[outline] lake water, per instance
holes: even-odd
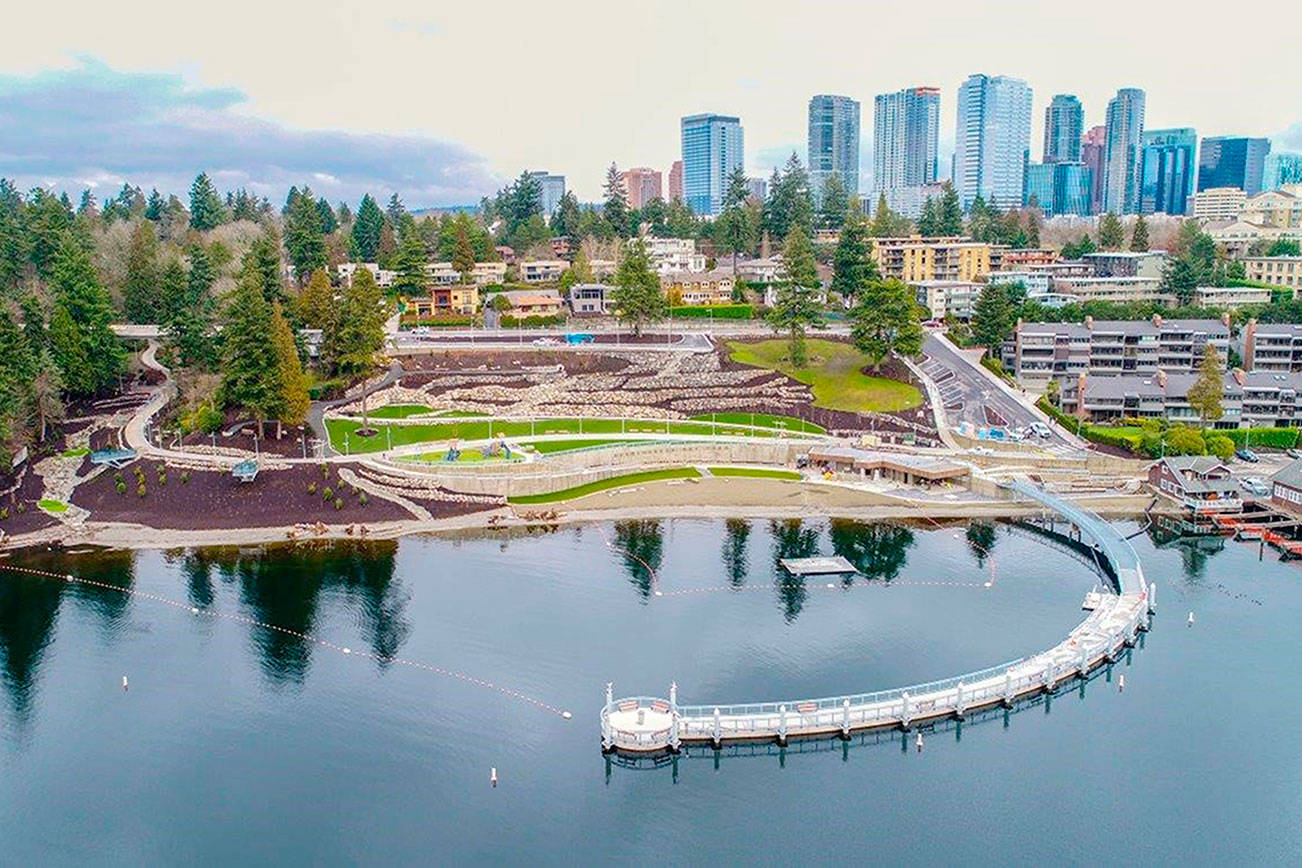
[[[886,688],[966,672],[1050,647],[1083,617],[1079,604],[1098,579],[1081,561],[1007,525],[939,529],[864,523],[672,520],[583,526],[527,536],[485,535],[295,549],[14,555],[0,562],[71,573],[133,592],[0,572],[0,864],[199,862],[209,864],[717,862],[1099,863],[1296,863],[1302,850],[1302,692],[1297,685],[1302,569],[1250,544],[1134,539],[1162,605],[1152,631],[1115,671],[1033,705],[929,732],[921,754],[899,734],[743,751],[696,749],[661,767],[629,768],[600,754],[598,716],[606,680],[618,695],[665,695],[675,679],[684,704],[772,700]],[[870,575],[848,584],[779,579],[776,557],[843,553]]]

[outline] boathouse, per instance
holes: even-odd
[[[1239,488],[1228,467],[1215,457],[1205,456],[1169,456],[1151,464],[1148,473],[1148,480],[1153,489],[1170,498],[1195,514],[1241,512],[1243,507]]]
[[[1271,478],[1271,504],[1294,513],[1302,513],[1302,459],[1297,459],[1276,472]]]

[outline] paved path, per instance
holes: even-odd
[[[327,410],[359,399],[363,394],[363,389],[357,389],[338,399],[313,402],[309,409],[307,422],[317,440],[322,444],[323,456],[327,457],[339,454],[331,445],[328,431],[324,423],[324,415]],[[385,376],[375,384],[364,389],[364,393],[369,395],[386,388],[400,380],[405,373],[400,361],[393,360]]]

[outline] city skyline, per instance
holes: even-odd
[[[354,200],[360,190],[401,191],[412,206],[471,203],[536,165],[563,176],[582,201],[596,200],[609,162],[667,170],[679,152],[677,118],[702,110],[740,116],[747,128],[746,174],[765,177],[794,151],[807,160],[805,107],[813,94],[838,92],[865,104],[877,94],[924,82],[941,90],[940,173],[947,176],[953,143],[953,105],[960,82],[975,71],[1026,79],[1035,93],[1031,139],[1038,153],[1048,99],[1057,92],[1080,98],[1086,128],[1103,122],[1106,103],[1120,86],[1132,84],[1147,91],[1149,127],[1195,127],[1201,135],[1269,136],[1276,151],[1302,151],[1302,112],[1288,98],[1295,90],[1284,70],[1155,66],[1140,50],[1145,21],[1156,23],[1157,14],[1109,3],[1073,34],[1083,42],[1097,41],[1119,63],[1106,67],[1064,63],[1043,37],[1052,25],[1031,18],[1018,24],[1016,39],[997,26],[942,13],[930,38],[946,50],[922,65],[908,48],[886,47],[879,72],[865,71],[851,47],[850,26],[817,38],[776,21],[738,21],[732,3],[695,11],[704,25],[734,28],[738,46],[767,45],[810,49],[795,69],[768,68],[731,47],[677,69],[671,61],[692,56],[672,25],[672,8],[650,18],[647,34],[665,52],[632,59],[631,79],[596,85],[583,97],[582,114],[611,119],[575,135],[572,120],[546,101],[512,95],[504,102],[484,99],[484,87],[496,87],[503,74],[485,70],[478,52],[489,37],[508,48],[568,45],[565,22],[538,9],[512,4],[492,16],[478,10],[432,10],[400,1],[376,16],[361,8],[327,3],[336,13],[305,15],[290,2],[269,10],[236,1],[265,26],[252,33],[219,19],[205,40],[188,39],[183,16],[150,16],[150,52],[138,43],[142,5],[128,2],[69,16],[42,7],[13,9],[8,20],[13,33],[60,32],[57,50],[36,39],[15,39],[0,64],[0,111],[34,136],[5,141],[0,172],[30,183],[115,188],[123,181],[178,189],[196,168],[206,168],[226,186],[280,193],[305,179],[330,198]],[[414,102],[392,83],[425,64],[432,52],[450,69],[463,63],[483,81],[459,88],[438,80],[431,99]],[[906,11],[850,11],[849,20],[903,26]],[[309,65],[282,42],[286,31],[325,50]],[[561,51],[551,71],[579,76],[585,61]],[[1173,39],[1194,37],[1194,24],[1162,18],[1163,32]],[[63,99],[75,109],[54,115],[32,108],[38,97]],[[1134,26],[1120,30],[1105,23],[1110,5],[1127,13]],[[183,170],[178,140],[191,131],[204,132],[191,143]],[[990,35],[1004,48],[1009,61],[989,62]],[[116,109],[110,120],[82,110],[87,105]],[[861,156],[861,190],[871,190],[870,168]],[[872,152],[871,132],[864,123],[860,155]],[[1267,33],[1264,48],[1284,39]],[[154,140],[161,119],[166,136]]]

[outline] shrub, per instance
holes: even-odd
[[[326,486],[322,492],[324,500],[331,500],[334,496],[334,491],[330,486]]]
[[[24,502],[21,501],[16,504],[15,510],[16,514],[21,515],[26,512],[26,506]]]
[[[4,520],[8,519],[9,515],[9,511],[7,507],[0,507],[0,520]]]
[[[115,487],[118,494],[121,495],[126,493],[127,489],[127,485],[123,480],[119,479],[116,483]]]
[[[1238,449],[1245,446],[1278,449],[1292,448],[1297,445],[1299,430],[1294,428],[1235,428],[1231,429],[1217,429],[1216,434],[1230,438]]]
[[[316,482],[309,482],[308,487],[307,485],[307,490],[309,494],[315,494],[317,489]]]
[[[499,323],[502,328],[529,327],[538,327],[563,324],[565,320],[563,315],[544,316],[540,315],[531,315],[520,318],[504,314],[500,318]]]
[[[166,485],[167,477],[165,473],[160,473],[158,476],[158,481],[160,485]]]
[[[728,305],[674,306],[669,309],[670,315],[675,318],[691,319],[750,319],[754,317],[755,307],[750,304],[726,304]]]
[[[138,496],[142,498],[146,496],[147,491],[146,486],[144,482],[140,482],[137,487],[137,492]]]
[[[312,384],[308,388],[309,397],[313,400],[321,400],[337,398],[343,395],[346,385],[342,379],[331,379]]]
[[[122,483],[124,479],[120,471],[117,471],[114,476],[115,482]]]
[[[1206,446],[1208,453],[1214,455],[1223,460],[1227,460],[1233,457],[1235,450],[1235,446],[1233,440],[1228,437],[1216,435],[1205,438]]]
[[[361,492],[358,496],[359,505],[365,506],[369,502],[369,498],[365,492]]]
[[[320,468],[324,476],[329,476],[329,465],[326,463],[321,463]]]
[[[1176,455],[1201,455],[1206,453],[1206,444],[1201,433],[1196,429],[1185,427],[1176,427],[1168,431],[1165,440],[1167,454]]]
[[[223,414],[212,404],[204,403],[195,407],[183,415],[179,420],[183,434],[196,431],[208,434],[217,432],[221,427],[224,421]]]
[[[188,471],[182,471],[180,478],[180,483],[184,484],[188,483],[189,479],[189,475]]]
[[[342,498],[336,498],[333,505],[336,510],[340,510],[343,506],[343,502]]]

